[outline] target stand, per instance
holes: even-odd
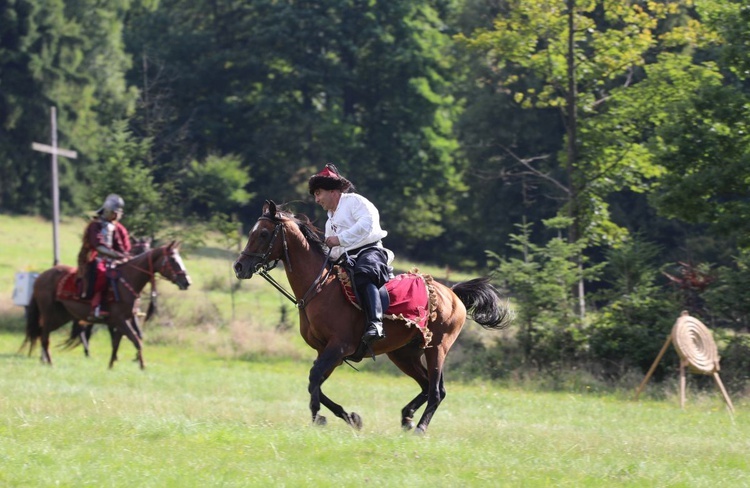
[[[684,311],[675,323],[661,350],[637,390],[635,396],[636,400],[650,378],[659,362],[665,353],[670,343],[674,342],[675,348],[680,358],[680,407],[684,409],[686,393],[686,368],[695,374],[712,375],[716,382],[730,411],[734,414],[734,408],[730,398],[719,376],[719,361],[718,350],[710,330],[701,322]]]

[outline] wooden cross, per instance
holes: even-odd
[[[54,258],[53,265],[59,264],[59,191],[57,155],[73,159],[77,159],[77,152],[65,149],[61,149],[57,147],[57,134],[56,109],[53,105],[51,108],[51,145],[41,144],[36,142],[32,143],[32,149],[38,151],[51,154],[52,158],[51,162],[52,170],[52,190],[53,212],[53,230]]]

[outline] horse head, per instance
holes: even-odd
[[[282,259],[285,252],[285,239],[283,222],[277,212],[276,204],[270,200],[266,200],[262,214],[249,233],[247,244],[234,264],[233,268],[238,279],[249,279],[257,272],[264,268],[268,269],[272,263]]]
[[[154,251],[164,250],[155,257],[154,270],[159,273],[176,285],[182,290],[186,290],[191,284],[191,280],[189,276],[179,253],[179,243],[173,241],[168,245]]]

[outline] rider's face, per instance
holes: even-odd
[[[326,211],[334,211],[337,207],[341,194],[340,190],[332,190],[316,189],[314,193],[315,201],[318,204]]]
[[[122,218],[123,213],[123,209],[117,209],[115,210],[106,210],[104,213],[104,217],[111,222],[118,221]]]

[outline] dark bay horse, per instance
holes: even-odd
[[[358,350],[365,325],[364,314],[347,299],[336,274],[331,272],[326,249],[320,238],[319,232],[305,216],[292,214],[278,209],[272,201],[266,201],[262,214],[250,232],[246,246],[233,266],[237,279],[250,279],[256,272],[264,276],[278,261],[282,261],[295,300],[300,311],[300,332],[306,343],[318,352],[309,375],[310,408],[313,424],[325,424],[327,419],[319,413],[321,403],[351,426],[360,429],[363,423],[359,414],[347,412],[323,393],[321,386],[337,367]],[[413,428],[413,415],[426,402],[426,407],[415,429],[415,433],[424,433],[439,405],[446,395],[443,372],[445,358],[469,315],[486,329],[501,329],[509,326],[513,316],[487,278],[479,278],[448,287],[434,281],[434,311],[428,325],[432,335],[429,347],[425,348],[422,333],[415,327],[406,327],[403,322],[390,319],[384,321],[385,339],[373,343],[373,354],[386,354],[399,369],[418,383],[422,391],[401,410],[401,425],[406,430]]]
[[[137,357],[141,370],[145,367],[142,352],[142,343],[136,328],[134,315],[135,303],[146,284],[154,281],[157,273],[174,283],[182,290],[186,290],[192,283],[179,253],[179,245],[173,242],[168,245],[152,249],[117,266],[119,272],[118,289],[120,301],[108,302],[109,316],[97,322],[106,324],[110,330],[112,342],[112,353],[108,367],[112,368],[116,360],[120,341],[124,334],[133,343],[137,351]],[[38,275],[34,285],[31,303],[27,307],[27,317],[26,336],[22,348],[28,343],[30,355],[37,340],[41,339],[42,353],[42,361],[52,365],[49,351],[49,339],[50,333],[71,321],[85,321],[90,309],[90,302],[73,299],[58,299],[58,286],[62,280],[74,272],[74,268],[64,265],[58,265]]]
[[[63,343],[58,346],[64,350],[73,349],[79,345],[83,346],[85,356],[89,358],[89,343],[94,331],[95,324],[80,320],[74,319],[72,325],[68,339]],[[151,300],[146,314],[142,313],[140,309],[140,299],[136,300],[135,304],[133,325],[137,334],[142,339],[140,318],[145,316],[143,322],[146,323],[156,310],[155,300],[156,296],[155,284],[152,280]],[[141,237],[133,239],[131,235],[132,246],[131,251],[131,256],[137,256],[152,249],[152,237]],[[110,338],[113,339],[112,335],[118,332],[114,329],[110,329]]]

